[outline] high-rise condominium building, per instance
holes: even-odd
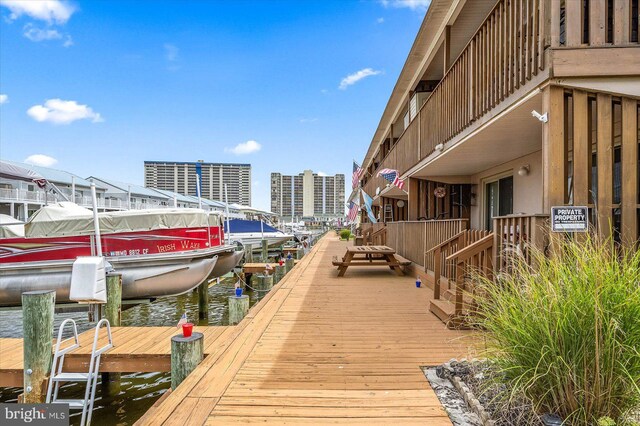
[[[291,218],[314,217],[319,220],[327,220],[344,216],[345,206],[345,174],[338,174],[331,176],[322,176],[305,169],[304,173],[292,176],[273,172],[271,176],[271,211],[279,215],[285,220],[291,220]]]
[[[251,164],[206,163],[202,161],[192,162],[144,161],[144,181],[146,187],[151,187],[187,195],[197,196],[197,180],[200,179],[201,189],[201,196],[213,200],[226,201],[224,189],[226,184],[228,195],[228,202],[246,205],[251,205]]]

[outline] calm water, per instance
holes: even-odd
[[[175,326],[183,312],[187,313],[189,320],[200,325],[228,325],[228,304],[227,297],[233,294],[235,280],[227,279],[209,288],[209,320],[198,321],[198,295],[191,292],[180,296],[160,298],[149,304],[140,305],[122,312],[122,325],[127,326]],[[170,373],[134,373],[121,375],[121,392],[116,396],[103,397],[99,383],[96,393],[92,425],[130,425],[143,415],[164,392],[170,388]],[[22,337],[22,311],[0,311],[0,337]],[[54,320],[55,336],[60,323],[68,317],[76,320],[80,332],[93,328],[96,324],[87,322],[87,312],[56,314]],[[69,383],[61,387],[60,396],[64,398],[84,398],[85,385]],[[18,395],[22,392],[21,388],[0,388],[0,402],[17,402]],[[79,424],[81,412],[73,410],[71,414],[71,424]],[[251,304],[255,303],[259,298],[249,290]]]

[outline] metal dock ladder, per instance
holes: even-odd
[[[51,373],[51,377],[49,381],[46,402],[53,403],[68,404],[70,409],[82,409],[82,416],[80,426],[90,425],[93,408],[101,355],[108,350],[113,347],[112,338],[109,321],[105,319],[100,320],[96,325],[90,363],[88,373],[62,372],[65,355],[69,352],[74,350],[80,347],[78,336],[76,322],[72,319],[65,319],[60,326],[53,359]],[[60,384],[64,382],[87,382],[84,399],[58,399],[58,393]],[[102,325],[106,325],[108,343],[98,349],[99,333]],[[73,336],[64,340],[62,338],[64,330],[67,324],[71,324],[73,328]],[[61,349],[61,345],[73,339],[74,343]]]

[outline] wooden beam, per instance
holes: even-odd
[[[636,46],[630,46],[626,47],[610,47],[595,49],[587,49],[583,48],[573,49],[564,49],[554,50],[552,58],[553,62],[553,72],[555,77],[588,76],[600,76],[604,77],[617,76],[637,76],[640,68],[640,47]]]
[[[565,172],[566,156],[564,121],[565,114],[564,109],[564,92],[562,88],[555,86],[550,86],[543,92],[543,102],[544,110],[548,113],[549,121],[543,126],[543,157],[545,180],[547,190],[544,195],[544,211],[549,212],[551,206],[558,205],[562,205],[565,203],[566,187]]]
[[[621,232],[623,242],[630,247],[634,245],[638,236],[637,209],[638,203],[638,171],[637,160],[638,156],[637,117],[637,100],[623,97],[622,104],[622,151],[621,155],[622,163],[622,228]]]
[[[419,192],[420,180],[415,178],[408,178],[408,220],[412,221],[417,219],[419,216]]]
[[[574,205],[587,205],[589,202],[589,178],[591,174],[590,160],[591,154],[591,143],[588,130],[588,103],[587,93],[576,89],[573,93],[573,195]]]
[[[598,93],[597,98],[597,174],[598,178],[597,215],[598,230],[602,236],[607,237],[611,236],[611,231],[613,179],[613,155],[612,132],[612,99],[610,95],[602,93]]]
[[[444,33],[444,49],[443,47],[444,52],[443,71],[443,75],[446,75],[450,65],[451,59],[451,25],[446,25]]]

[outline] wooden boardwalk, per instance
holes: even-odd
[[[416,288],[412,277],[397,277],[386,267],[354,268],[347,277],[338,278],[336,269],[330,265],[332,257],[344,255],[347,244],[330,235],[324,237],[313,249],[249,314],[235,329],[227,347],[212,354],[174,391],[142,417],[137,424],[163,424],[206,425],[251,423],[302,424],[344,423],[353,424],[451,424],[419,366],[439,364],[453,357],[463,357],[473,353],[471,338],[462,332],[448,330],[428,309],[430,290]]]
[[[170,371],[170,351],[171,347],[170,338],[181,331],[175,327],[112,327],[113,348],[102,355],[100,368],[100,372],[163,372]],[[23,381],[23,344],[21,338],[2,338],[0,342],[0,387],[22,387]],[[66,355],[64,371],[88,371],[89,364],[94,335],[94,329],[89,329],[78,336],[81,347]],[[213,326],[197,326],[193,329],[203,333],[205,337],[205,356],[226,348],[233,336],[233,327]],[[106,340],[105,336],[100,339],[100,347]],[[107,335],[103,330],[101,336]]]

